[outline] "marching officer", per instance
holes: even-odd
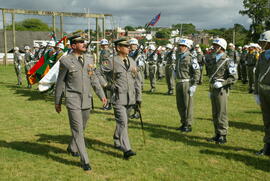
[[[262,111],[262,115],[264,124],[264,131],[265,133],[263,141],[264,143],[264,147],[256,154],[263,155],[270,155],[270,31],[265,31],[267,32],[262,33],[260,37],[259,42],[261,45],[265,50],[260,56],[256,66],[255,75],[255,94],[256,102],[261,105],[260,106]]]
[[[228,127],[227,108],[227,100],[229,92],[229,88],[231,84],[235,83],[237,79],[237,68],[233,60],[228,57],[225,52],[227,45],[227,41],[222,38],[218,38],[213,40],[214,55],[211,61],[210,60],[209,71],[210,95],[212,107],[212,117],[214,125],[215,132],[215,136],[207,140],[213,142],[214,140],[218,144],[223,144],[227,142]]]
[[[114,93],[112,97],[113,106],[116,123],[116,127],[113,138],[114,138],[114,144],[116,148],[122,150],[124,155],[125,160],[126,159],[137,154],[132,150],[129,139],[128,132],[128,115],[129,111],[133,108],[135,104],[140,105],[142,100],[141,99],[141,89],[139,75],[137,68],[136,63],[132,58],[128,56],[129,52],[129,48],[130,44],[129,44],[128,40],[123,38],[124,39],[119,39],[114,42],[117,54],[108,64],[103,64],[102,67],[103,71],[112,73]]]
[[[196,86],[197,86],[199,80],[200,72],[199,65],[196,58],[192,57],[192,56],[189,50],[192,46],[193,42],[191,40],[187,39],[181,39],[179,43],[178,51],[176,53],[176,67],[175,71],[176,81],[176,101],[179,114],[180,114],[181,120],[182,125],[178,128],[176,129],[185,132],[191,132],[192,130],[193,102],[193,96],[196,90]]]
[[[172,45],[173,44],[167,44],[166,47],[166,51],[164,57],[166,63],[165,68],[166,83],[167,83],[168,90],[167,94],[170,95],[172,95],[174,92],[174,77],[175,63],[176,57],[174,49]]]
[[[61,113],[61,100],[63,95],[63,91],[65,91],[66,105],[68,113],[70,126],[72,134],[72,138],[67,150],[72,156],[80,156],[81,162],[82,169],[86,171],[92,170],[91,169],[88,156],[86,149],[84,137],[84,130],[86,126],[87,121],[89,117],[91,105],[91,99],[92,95],[90,91],[93,86],[94,90],[105,105],[107,101],[105,95],[101,87],[94,71],[94,64],[92,56],[89,54],[85,54],[86,48],[85,39],[78,35],[76,35],[70,38],[71,44],[73,51],[62,59],[60,61],[60,68],[55,91],[55,108],[56,112]]]
[[[19,51],[19,48],[18,47],[14,47],[14,55],[13,53],[14,59],[14,66],[17,78],[17,86],[23,85],[22,84],[21,70],[21,66],[23,59],[22,61],[22,57]]]

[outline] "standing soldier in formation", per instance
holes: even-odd
[[[227,142],[228,127],[227,108],[227,100],[229,92],[229,86],[236,82],[237,78],[237,68],[233,61],[226,55],[225,51],[227,47],[227,41],[221,38],[218,38],[213,40],[213,45],[215,53],[210,63],[209,68],[210,95],[212,107],[212,117],[214,125],[215,132],[215,136],[207,140],[210,141],[214,141],[218,144],[223,144]]]
[[[191,40],[187,39],[181,39],[179,43],[179,47],[177,52],[176,53],[176,68],[175,72],[176,76],[176,100],[178,111],[180,115],[182,125],[176,130],[180,130],[183,132],[191,132],[192,130],[193,108],[193,96],[196,90],[196,87],[198,83],[200,74],[199,65],[196,58],[192,57],[191,53],[189,51],[193,43]]]
[[[245,45],[242,50],[241,57],[240,55],[240,60],[241,72],[237,72],[240,74],[241,74],[242,78],[242,83],[245,84],[248,82],[247,75],[247,70],[246,59],[248,52],[248,47],[249,49],[248,45]]]
[[[164,59],[166,63],[165,67],[165,71],[166,79],[168,90],[167,94],[170,95],[172,95],[174,92],[174,77],[175,63],[176,57],[173,46],[172,44],[167,44],[166,46],[166,50]]]
[[[141,88],[140,83],[139,74],[137,70],[136,62],[130,57],[128,57],[129,51],[129,42],[125,39],[119,39],[114,42],[117,54],[108,64],[103,64],[102,67],[103,71],[112,73],[114,91],[114,95],[112,96],[114,112],[116,123],[116,128],[114,134],[114,144],[116,148],[122,150],[124,154],[124,158],[126,159],[137,154],[132,150],[129,139],[128,134],[128,114],[135,104],[140,107],[141,101]]]
[[[164,57],[165,51],[164,47],[159,47],[158,54],[157,69],[158,80],[161,80],[164,76]]]
[[[110,74],[102,72],[102,69],[101,72],[101,76],[98,76],[101,84],[104,89],[105,94],[108,101],[108,104],[103,107],[104,110],[111,110],[112,108],[112,103],[111,99],[112,93],[112,78]],[[113,56],[111,51],[109,47],[109,43],[107,39],[102,39],[100,42],[101,48],[99,62],[100,67],[102,65],[109,64],[109,61],[111,61],[111,57]]]
[[[30,52],[30,48],[29,46],[25,46],[24,50],[25,50],[24,62],[25,66],[25,72],[27,83],[27,87],[30,88],[32,87],[29,81],[28,76],[27,74],[30,69],[32,68],[33,64],[33,57],[34,59],[32,52]]]
[[[203,72],[203,66],[205,62],[205,58],[203,53],[198,43],[195,47],[196,55],[197,55],[196,57],[200,67],[200,74],[199,83],[197,84],[202,84]]]
[[[156,86],[156,82],[157,66],[157,61],[158,59],[157,50],[154,45],[149,45],[149,49],[147,53],[147,60],[149,67],[149,76],[151,88],[150,91],[151,93],[155,92]]]
[[[40,59],[41,51],[40,47],[38,43],[34,43],[33,49],[32,53],[34,57],[35,62],[36,61]]]
[[[22,84],[21,70],[21,66],[23,59],[22,61],[22,57],[19,51],[19,48],[18,47],[14,47],[14,55],[13,53],[14,59],[14,66],[17,78],[17,86],[23,85]]]
[[[252,93],[253,93],[254,89],[254,69],[256,64],[259,57],[259,55],[257,51],[256,50],[257,45],[255,43],[251,43],[249,46],[249,51],[246,57],[247,72],[248,76],[249,91],[247,92]]]
[[[256,154],[263,155],[270,155],[270,31],[265,31],[267,32],[262,33],[260,37],[259,42],[261,45],[265,50],[260,56],[256,66],[255,77],[255,92],[256,102],[261,105],[260,106],[262,111],[262,115],[264,124],[264,131],[265,133],[263,141],[264,143],[264,147]]]
[[[92,95],[90,91],[93,86],[94,90],[105,105],[107,101],[105,95],[101,87],[94,71],[94,65],[93,58],[89,54],[85,54],[86,48],[85,39],[79,35],[71,37],[71,46],[74,51],[61,59],[58,78],[56,83],[55,96],[55,108],[56,112],[61,113],[61,104],[62,96],[65,95],[66,101],[66,105],[68,113],[71,131],[72,133],[72,138],[67,150],[72,156],[80,156],[82,168],[86,171],[92,170],[91,169],[85,144],[84,135],[84,130],[85,130],[87,121],[89,117],[91,105],[91,99]],[[64,94],[63,89],[65,92]]]

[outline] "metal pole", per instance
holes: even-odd
[[[90,24],[90,18],[88,18],[88,38],[89,42],[91,40],[90,27],[91,29]],[[90,11],[88,7],[88,15]]]
[[[181,23],[180,32],[180,38],[182,38],[182,25]]]
[[[103,32],[102,37],[105,38],[105,18],[106,17],[102,18],[102,28]]]
[[[53,13],[52,20],[53,31],[56,33],[56,24],[55,15]]]
[[[63,30],[63,15],[61,15],[60,18],[60,27],[61,37],[65,36],[64,35]]]
[[[15,29],[15,14],[13,11],[12,16],[12,28],[13,32],[12,30],[13,34],[13,47],[16,47],[16,36],[15,32],[16,34]]]
[[[5,53],[4,57],[3,62],[6,67],[7,61],[7,39],[6,24],[6,19],[5,12],[6,11],[2,10],[3,20],[3,29],[4,43],[4,55]]]
[[[99,33],[98,22],[98,18],[96,18],[96,39],[97,43],[96,46],[96,50],[97,60],[99,60],[99,43],[98,45],[99,37]]]
[[[235,25],[234,23],[233,34],[233,43],[235,46],[235,33],[236,35],[235,29]]]

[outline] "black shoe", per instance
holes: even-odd
[[[79,157],[80,156],[78,152],[74,152],[70,150],[72,149],[68,148],[67,149],[68,154],[70,154],[74,157]]]
[[[248,93],[252,94],[253,92],[253,90],[249,90],[250,91]]]
[[[184,127],[179,131],[186,132],[191,132],[192,131],[192,127],[189,125]]]
[[[215,135],[215,136],[207,139],[208,142],[216,142],[220,136],[221,135]]]
[[[111,110],[112,108],[111,103],[108,104],[103,107],[103,110]]]
[[[216,144],[225,144],[227,142],[226,137],[226,135],[222,135],[224,136],[219,136],[216,141]]]
[[[256,155],[261,156],[263,155],[270,156],[270,144],[265,144],[264,148],[260,150],[260,151],[256,153]]]
[[[186,126],[184,125],[179,126],[181,127],[176,128],[176,130],[181,130]]]
[[[124,152],[124,159],[129,159],[129,157],[134,156],[137,154],[131,150],[127,150],[129,151]]]
[[[84,171],[89,171],[93,169],[91,167],[90,164],[82,164],[82,166],[80,167],[82,167]]]

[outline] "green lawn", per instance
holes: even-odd
[[[255,103],[253,96],[247,93],[247,87],[239,82],[234,86],[229,98],[229,114],[230,126],[227,145],[218,145],[207,142],[206,138],[213,136],[213,126],[211,120],[211,105],[208,96],[208,85],[207,81],[197,88],[195,99],[194,119],[193,132],[185,134],[175,130],[180,124],[174,96],[168,96],[163,93],[168,91],[164,80],[158,81],[157,91],[154,95],[144,92],[143,99],[142,112],[145,125],[146,145],[143,145],[142,135],[139,120],[130,120],[129,125],[129,134],[133,148],[138,155],[127,161],[121,158],[123,153],[113,148],[112,137],[115,125],[113,112],[100,110],[101,104],[95,96],[95,109],[91,115],[85,134],[88,151],[93,171],[87,174],[79,167],[79,159],[72,157],[66,153],[66,148],[70,138],[70,132],[66,110],[63,106],[62,114],[57,114],[54,110],[53,97],[48,94],[42,94],[38,92],[35,85],[32,89],[27,89],[25,78],[22,87],[16,88],[16,78],[13,65],[5,67],[0,65],[0,180],[38,181],[42,180],[46,181],[67,180],[73,181],[80,180],[143,180],[147,181],[156,180],[264,180],[270,179],[270,160],[267,156],[258,157],[254,153],[262,147],[263,129],[260,109]],[[149,81],[146,81],[145,89],[149,90]]]

